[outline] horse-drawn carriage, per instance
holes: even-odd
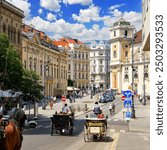
[[[86,142],[91,140],[92,139],[102,139],[100,140],[104,139],[106,142],[107,128],[107,119],[105,118],[86,118],[84,128],[84,141]]]
[[[50,117],[51,121],[51,135],[53,135],[55,131],[56,134],[61,133],[59,134],[65,133],[69,133],[67,134],[72,135],[73,131],[73,124],[74,124],[73,122],[74,118],[74,114],[55,114],[57,115],[53,115],[53,117]]]

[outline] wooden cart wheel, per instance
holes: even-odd
[[[51,136],[53,136],[53,123],[51,121]]]
[[[106,143],[107,140],[107,127],[105,125],[104,129],[105,127],[104,135],[104,139]]]
[[[88,130],[84,124],[84,141],[87,142],[89,141],[89,137],[88,133],[87,129]]]

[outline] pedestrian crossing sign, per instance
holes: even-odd
[[[131,108],[132,106],[132,100],[125,99],[124,102],[124,108]]]

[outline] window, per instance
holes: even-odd
[[[113,58],[116,58],[117,56],[117,52],[115,50],[113,53]]]
[[[24,67],[26,70],[26,60],[24,60]]]
[[[95,52],[94,55],[95,57]]]
[[[68,66],[68,69],[70,72],[71,68],[70,63]]]
[[[114,31],[114,37],[116,37],[116,31]]]
[[[127,37],[128,33],[128,32],[129,31],[125,30],[124,36]]]
[[[128,51],[125,51],[125,57],[128,57]]]
[[[40,68],[40,74],[42,77],[42,73],[43,67],[41,63]]]
[[[128,80],[129,78],[127,74],[125,74],[125,80]]]

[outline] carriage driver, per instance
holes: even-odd
[[[102,111],[99,105],[98,106],[98,102],[95,102],[95,104],[93,108],[92,109],[95,115],[101,114],[102,112]]]

